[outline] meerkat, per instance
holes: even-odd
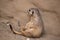
[[[11,24],[9,24],[10,27],[13,33],[22,35],[28,37],[30,37],[37,38],[41,36],[43,29],[43,27],[41,17],[39,10],[36,8],[30,8],[28,11],[28,15],[30,16],[30,20],[25,26],[21,26],[20,31],[20,32],[17,31],[13,29]]]

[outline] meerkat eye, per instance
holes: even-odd
[[[31,11],[30,9],[29,11]]]
[[[32,16],[34,13],[34,11],[32,11]]]
[[[32,15],[34,12],[35,11],[32,11]]]

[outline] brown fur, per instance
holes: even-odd
[[[42,25],[43,27],[41,17],[38,9],[36,8],[32,8],[28,10],[28,14],[31,18],[29,22],[24,26],[20,28],[20,32],[15,31],[12,27],[12,25],[10,25],[10,27],[13,32],[14,33],[22,35],[29,37],[40,37],[42,33],[43,28]]]

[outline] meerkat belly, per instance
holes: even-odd
[[[24,31],[26,36],[33,37],[39,37],[41,34],[41,28],[36,25],[35,26],[33,22],[29,22],[26,26],[26,30]]]
[[[38,29],[33,29],[35,28],[31,29],[28,29],[23,32],[24,35],[28,37],[39,37],[40,35],[40,33]]]

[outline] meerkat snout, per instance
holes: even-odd
[[[39,9],[37,8],[30,8],[28,11],[28,15],[32,16],[36,13],[37,15],[39,13]]]
[[[29,12],[31,15],[34,14],[34,10],[29,9]]]
[[[31,9],[28,10],[28,14],[31,16],[35,13],[35,9],[34,11],[32,7]]]

